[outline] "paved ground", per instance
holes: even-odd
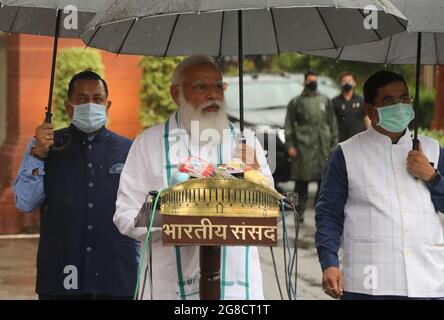
[[[298,256],[297,299],[309,300],[330,299],[322,292],[321,281],[322,274],[314,246],[314,234],[315,230],[314,213],[314,209],[308,209],[305,215],[305,220],[300,228],[298,240]],[[261,265],[263,273],[264,289],[265,298],[276,300],[281,300],[273,266],[271,253],[269,248],[260,248]],[[284,265],[282,241],[282,223],[279,223],[279,246],[274,249],[275,260],[277,261],[277,267],[284,299],[289,299],[285,289]],[[288,214],[286,221],[289,235],[289,242],[294,244],[295,234],[295,228],[294,219]]]
[[[314,218],[313,199],[316,192],[316,184],[309,184],[309,200],[306,211],[304,223],[300,226],[298,238],[298,250],[297,291],[297,299],[310,300],[317,300],[330,299],[322,290],[321,282],[322,274],[314,244],[315,222]],[[261,265],[263,274],[264,290],[265,298],[276,300],[281,299],[273,266],[271,253],[269,248],[260,248]],[[274,249],[275,259],[277,263],[278,274],[284,299],[289,299],[285,289],[284,264],[284,257],[282,243],[282,222],[278,224],[279,236],[279,243],[278,247]],[[295,236],[295,225],[293,217],[289,214],[287,214],[286,222],[288,231],[289,242],[294,244]],[[294,185],[292,182],[280,185],[283,190],[288,191],[294,190]]]
[[[35,283],[35,259],[37,252],[38,239],[11,239],[5,240],[0,239],[0,299],[37,299],[34,291]],[[299,256],[298,267],[297,297],[301,299],[323,299],[327,298],[321,290],[320,284],[321,274],[313,244],[314,225],[313,210],[307,212],[306,219],[300,231],[299,240],[300,247],[298,255]],[[260,248],[265,294],[266,299],[280,299],[280,296],[275,276],[270,250],[269,248]],[[287,298],[284,282],[284,272],[282,238],[282,224],[280,224],[279,234],[281,238],[279,242],[280,246],[274,249],[277,266],[284,297]],[[290,243],[294,243],[294,224],[289,216],[287,219]]]
[[[37,251],[38,239],[10,239],[6,240],[0,237],[0,299],[37,299],[34,292],[35,282],[35,259]],[[315,227],[312,200],[310,200],[304,222],[301,226],[299,236],[297,291],[297,299],[309,300],[331,299],[323,293],[321,286],[321,272],[314,246],[314,235]],[[280,296],[273,266],[270,248],[259,248],[262,265],[265,299],[279,300]],[[284,270],[282,240],[282,224],[279,223],[279,246],[274,249],[281,286],[285,299],[289,299],[285,290],[284,279]],[[289,231],[289,243],[294,243],[295,228],[293,219],[287,215],[287,227]],[[312,197],[315,191],[314,186],[310,185],[310,193]],[[444,214],[442,220],[444,225]]]
[[[38,239],[0,239],[0,299],[37,299],[36,295],[34,291],[35,285],[35,259],[37,252]],[[314,213],[313,209],[308,209],[304,223],[300,229],[299,238],[297,296],[298,299],[328,299],[323,293],[320,285],[321,273],[313,243],[314,227]],[[266,299],[280,299],[280,297],[272,261],[271,253],[269,248],[260,248],[264,285],[264,290]],[[289,298],[287,297],[285,289],[282,238],[282,225],[280,222],[279,227],[279,233],[280,239],[278,247],[274,249],[281,286],[285,299]],[[287,227],[289,231],[289,239],[290,243],[294,243],[295,230],[294,220],[289,216],[287,216]],[[310,186],[310,193],[314,194],[315,190]],[[288,186],[290,190],[293,187]]]
[[[0,240],[0,299],[36,299],[36,295],[34,291],[35,287],[35,278],[36,274],[35,267],[35,259],[37,252],[38,239],[12,239],[10,240]]]
[[[37,252],[38,239],[18,239],[0,240],[0,299],[37,299],[34,291],[35,283],[35,259]],[[299,250],[297,293],[298,299],[324,299],[328,298],[323,294],[320,285],[321,273],[313,245],[314,223],[314,214],[313,210],[309,210],[306,215],[306,220],[300,229],[299,240],[300,249]],[[280,296],[275,276],[270,250],[269,248],[260,248],[265,294],[266,299],[280,299]],[[282,238],[282,224],[279,224],[280,246],[274,249],[278,272],[284,296],[287,299],[284,282],[284,272]],[[287,227],[289,231],[289,242],[294,243],[294,224],[289,216],[287,218]]]
[[[311,209],[306,212],[305,220],[300,229],[298,240],[298,256],[297,299],[309,300],[330,299],[322,292],[321,281],[322,274],[314,246],[314,210]],[[264,285],[264,292],[266,299],[281,299],[277,283],[273,266],[271,253],[269,248],[260,248]],[[289,299],[285,289],[285,284],[282,239],[282,224],[280,223],[279,235],[280,237],[279,246],[274,251],[279,276],[284,299]],[[292,244],[295,238],[294,225],[293,219],[287,215],[287,227],[289,231],[289,240]]]

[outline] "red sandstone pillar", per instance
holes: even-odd
[[[443,102],[444,78],[442,74],[442,70],[441,66],[435,66],[435,91],[436,93],[435,100],[434,117],[432,123],[432,129],[437,130],[444,130],[444,106]]]
[[[114,54],[102,51],[102,61],[105,66],[105,76],[109,87],[110,97],[112,101],[112,106],[110,110],[110,118],[109,129],[129,138],[133,139],[139,134],[141,129],[140,116],[140,90],[141,68],[139,67],[140,57],[136,56],[123,55],[117,56]]]
[[[20,37],[16,36],[10,36],[7,41],[7,63],[8,67],[7,72],[7,134],[6,139],[0,151],[1,180],[0,181],[0,234],[13,234],[21,232],[24,226],[24,216],[16,209],[11,186],[16,172],[18,168],[17,162],[21,159],[23,150],[27,142],[20,139],[19,116],[19,109],[18,107],[20,99],[19,95],[20,89],[19,77],[20,69],[20,56],[19,52],[20,42]]]

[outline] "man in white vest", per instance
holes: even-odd
[[[213,164],[229,163],[232,159],[247,155],[246,159],[255,160],[251,163],[273,182],[262,147],[251,131],[245,130],[246,144],[236,146],[238,131],[228,120],[224,98],[224,92],[227,88],[227,84],[223,82],[221,73],[214,61],[202,56],[193,56],[180,63],[174,72],[170,90],[172,98],[178,106],[178,111],[172,115],[166,123],[152,127],[141,134],[135,141],[130,151],[121,177],[116,206],[114,221],[121,233],[143,242],[147,234],[147,228],[135,227],[134,220],[145,201],[148,192],[165,188],[174,183],[177,177],[178,165],[184,159],[190,156],[197,157]],[[146,258],[142,270],[142,277],[138,297],[145,299],[199,299],[199,248],[195,246],[191,247],[172,247],[162,246],[160,227],[150,234],[153,240],[152,255],[152,283],[145,277],[147,269]],[[221,247],[221,299],[263,299],[262,277],[257,247]]]
[[[444,299],[444,245],[443,232],[438,213],[444,211],[444,180],[440,177],[444,170],[444,152],[435,140],[425,137],[419,137],[420,143],[419,151],[412,151],[412,135],[408,128],[415,115],[405,80],[400,75],[387,71],[381,71],[371,76],[364,85],[365,111],[372,124],[369,129],[340,144],[330,157],[325,173],[319,200],[316,207],[316,231],[315,240],[323,275],[322,283],[325,293],[337,299]],[[342,273],[339,267],[338,251],[343,241]]]

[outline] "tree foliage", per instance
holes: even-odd
[[[144,57],[140,63],[142,69],[141,86],[140,96],[141,100],[141,123],[144,129],[165,121],[176,110],[176,106],[170,95],[170,85],[175,67],[185,58],[181,57],[162,58],[156,57]]]

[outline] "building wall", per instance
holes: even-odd
[[[20,111],[20,128],[23,134],[30,136],[34,133],[34,129],[44,120],[44,109],[47,104],[51,65],[53,39],[49,37],[44,37],[20,35],[20,45],[18,49],[20,54],[19,76],[20,86],[19,96],[27,100],[20,101],[18,107]],[[133,138],[137,135],[140,129],[139,114],[139,83],[141,72],[138,65],[140,58],[133,56],[120,56],[102,51],[102,61],[105,67],[105,77],[108,83],[110,92],[110,99],[114,102],[110,114],[110,129],[120,134]],[[73,47],[84,47],[83,41],[70,39],[61,39],[59,43],[59,49]],[[32,102],[28,100],[32,96]]]
[[[444,78],[443,74],[444,70],[443,66],[435,66],[434,70],[435,80],[435,100],[434,117],[432,123],[431,128],[435,130],[444,130]]]
[[[1,32],[0,33],[0,146],[2,145],[6,137],[6,95],[7,97],[6,88],[6,68],[7,64],[6,57],[6,34]]]

